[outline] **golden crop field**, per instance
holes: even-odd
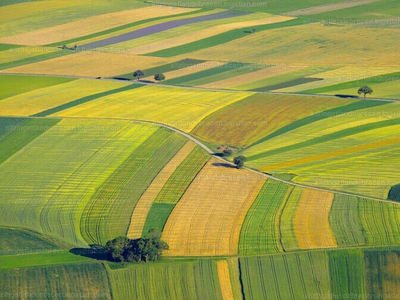
[[[127,234],[127,237],[132,239],[141,237],[146,220],[147,215],[150,209],[152,204],[163,187],[164,185],[176,169],[180,164],[191,152],[195,148],[196,144],[192,141],[188,141],[181,149],[168,163],[160,172],[138,201],[133,212]]]
[[[97,93],[119,88],[129,84],[125,82],[102,81],[86,79],[78,79],[70,82],[36,90],[10,97],[0,101],[0,115],[7,116],[29,116],[60,105],[67,103],[71,101]]]
[[[399,66],[400,56],[398,49],[397,28],[374,28],[356,27],[348,25],[338,26],[325,26],[319,23],[291,27],[274,29],[260,32],[223,44],[191,53],[191,58],[209,60],[207,59],[236,61],[243,62],[272,63],[294,65],[317,66],[338,66],[349,65],[390,67]],[[368,55],[365,55],[365,49],[368,49]]]
[[[64,56],[44,61],[16,67],[8,69],[3,72],[20,73],[45,74],[52,75],[78,76],[99,77],[109,77],[133,72],[138,69],[146,69],[162,65],[173,62],[173,60],[169,58],[164,58],[140,56],[131,55],[119,53],[110,53],[86,51]]]
[[[229,270],[229,266],[227,260],[219,260],[218,262],[217,260],[217,266],[219,282],[221,287],[222,300],[233,300],[234,298],[233,294],[232,287]]]
[[[16,44],[23,45],[33,45],[31,46],[49,44],[87,35],[120,26],[126,24],[140,21],[151,18],[166,16],[188,12],[195,10],[195,9],[153,6],[129,10],[99,15],[71,22],[64,24],[46,28],[40,30],[2,38],[0,38],[0,43]]]
[[[174,29],[158,34],[142,38],[138,40],[121,43],[116,45],[117,47],[130,48],[126,53],[140,54],[144,54],[182,45],[203,39],[232,30],[239,28],[243,28],[286,21],[293,18],[282,16],[272,16],[268,14],[258,13],[250,16],[251,20],[233,22],[235,20],[230,20],[231,22],[202,29],[202,26],[207,26],[207,21],[206,24],[198,24],[185,26]],[[236,19],[249,19],[249,16],[242,16]]]
[[[252,72],[229,78],[209,83],[201,86],[207,88],[229,88],[241,90],[247,90],[246,85],[251,83],[271,77],[291,72],[305,67],[297,66],[289,66],[283,65],[269,66],[267,63],[263,69],[263,65],[260,66],[262,69]]]
[[[332,232],[329,221],[329,212],[332,205],[334,194],[327,192],[309,189],[305,189],[300,200],[294,219],[294,229],[299,246],[303,249],[328,248],[337,247],[337,245]]]
[[[171,249],[164,253],[169,256],[206,255],[228,255],[237,253],[240,230],[246,214],[251,205],[265,181],[265,177],[246,170],[238,170],[215,159],[211,159],[197,176],[172,212],[164,228],[162,237],[169,245]]]
[[[217,67],[227,64],[225,62],[209,61],[202,63],[176,70],[163,73],[168,80],[184,76],[203,71]],[[146,80],[150,80],[154,81],[154,77],[153,76],[149,76],[142,79]]]
[[[246,92],[240,93],[236,93],[209,91],[165,87],[153,85],[149,85],[143,87],[103,97],[63,111],[56,114],[57,116],[80,117],[90,117],[121,118],[152,121],[170,125],[171,126],[186,131],[192,130],[204,117],[225,106],[250,96],[251,94]]]

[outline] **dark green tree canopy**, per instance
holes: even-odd
[[[362,86],[364,87],[360,87],[358,90],[358,94],[360,95],[362,94],[364,95],[364,99],[366,98],[366,94],[372,94],[373,92],[373,90],[368,86]]]
[[[141,70],[137,70],[133,73],[133,77],[138,79],[139,81],[140,77],[141,77],[145,75],[143,71]]]
[[[161,73],[156,74],[154,76],[154,80],[159,81],[159,82],[165,80],[165,75]]]
[[[146,236],[138,239],[130,239],[126,237],[118,237],[112,240],[107,242],[105,248],[108,257],[111,261],[124,262],[130,262],[134,261],[139,262],[145,262],[158,260],[162,255],[162,251],[169,248],[166,242],[160,239],[161,235],[157,230],[151,229]]]
[[[236,166],[236,168],[240,169],[241,167],[242,169],[246,160],[247,162],[247,158],[243,156],[237,156],[236,158],[235,156],[233,161]]]

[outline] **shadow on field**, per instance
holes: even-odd
[[[357,99],[360,97],[352,95],[340,94],[335,94],[336,97],[343,98],[352,98]]]
[[[69,251],[69,252],[73,254],[82,256],[98,260],[105,260],[107,259],[107,255],[105,250],[101,246],[92,244],[94,245],[90,245],[90,248],[74,248]]]
[[[227,163],[212,163],[213,166],[216,166],[230,168],[236,168],[235,166]]]

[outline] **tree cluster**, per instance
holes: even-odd
[[[112,261],[121,262],[144,262],[155,261],[159,259],[162,255],[162,251],[169,248],[166,242],[160,239],[160,233],[154,230],[150,230],[148,235],[144,237],[137,239],[130,239],[126,237],[118,237],[112,240],[107,242],[105,248],[108,259]]]

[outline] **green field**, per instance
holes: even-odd
[[[268,180],[260,192],[247,214],[241,231],[239,247],[239,252],[246,255],[251,254],[282,252],[282,247],[280,239],[279,224],[278,225],[279,215],[281,212],[281,208],[286,199],[290,187],[284,183]]]
[[[218,299],[222,300],[220,288],[218,280],[217,269],[215,261],[209,260],[199,260],[201,261],[184,262],[157,263],[150,266],[130,266],[126,269],[114,270],[110,271],[111,285],[115,299],[180,299],[184,300],[189,299]]]

